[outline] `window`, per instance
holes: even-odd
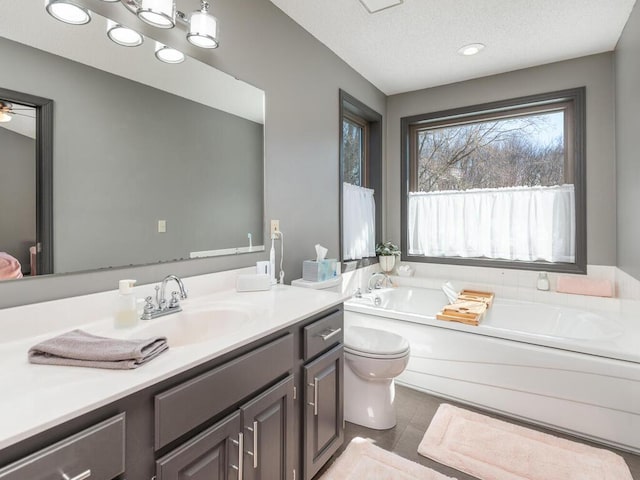
[[[369,134],[369,125],[366,120],[356,115],[344,112],[342,122],[342,148],[343,156],[342,165],[344,182],[354,185],[363,187],[367,187],[369,183],[368,178],[368,166],[369,162],[368,155],[367,146]]]
[[[584,169],[584,88],[411,117],[402,118],[403,150],[403,248],[405,260],[574,272],[586,272],[586,225]]]
[[[341,260],[360,260],[375,257],[375,244],[380,239],[381,225],[380,206],[382,179],[381,146],[382,118],[379,114],[349,95],[345,91],[340,91],[340,170]]]

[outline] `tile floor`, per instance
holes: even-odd
[[[484,412],[473,408],[410,389],[405,387],[396,386],[397,425],[392,429],[384,431],[373,430],[346,422],[344,447],[356,436],[373,439],[376,445],[418,463],[460,480],[476,480],[476,478],[435,462],[418,454],[417,448],[432,418],[440,404],[444,402],[492,416],[557,436],[588,444],[600,448],[606,447],[552,431]],[[634,480],[640,480],[640,456],[611,449],[623,457],[630,469]],[[325,467],[316,478],[321,475]]]

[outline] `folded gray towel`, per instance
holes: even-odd
[[[42,342],[32,347],[28,353],[28,358],[31,363],[42,364],[76,366],[115,369],[134,369],[151,360],[169,348],[166,337],[158,337],[147,339],[118,339],[96,336],[80,330],[74,330]]]

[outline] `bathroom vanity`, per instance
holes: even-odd
[[[0,349],[0,357],[17,366],[13,372],[2,372],[2,381],[6,388],[0,432],[0,480],[92,480],[251,479],[288,480],[311,479],[343,442],[343,321],[342,298],[337,294],[280,286],[269,291],[241,295],[231,290],[208,299],[212,306],[242,301],[253,306],[263,317],[208,339],[173,348],[137,370],[117,371],[26,364],[26,349],[32,338],[16,340]],[[184,311],[204,309],[199,303],[184,306]]]

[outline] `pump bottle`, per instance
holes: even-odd
[[[136,280],[127,279],[119,281],[119,293],[115,319],[115,328],[129,328],[134,326],[138,323],[137,304],[135,296],[132,290]]]

